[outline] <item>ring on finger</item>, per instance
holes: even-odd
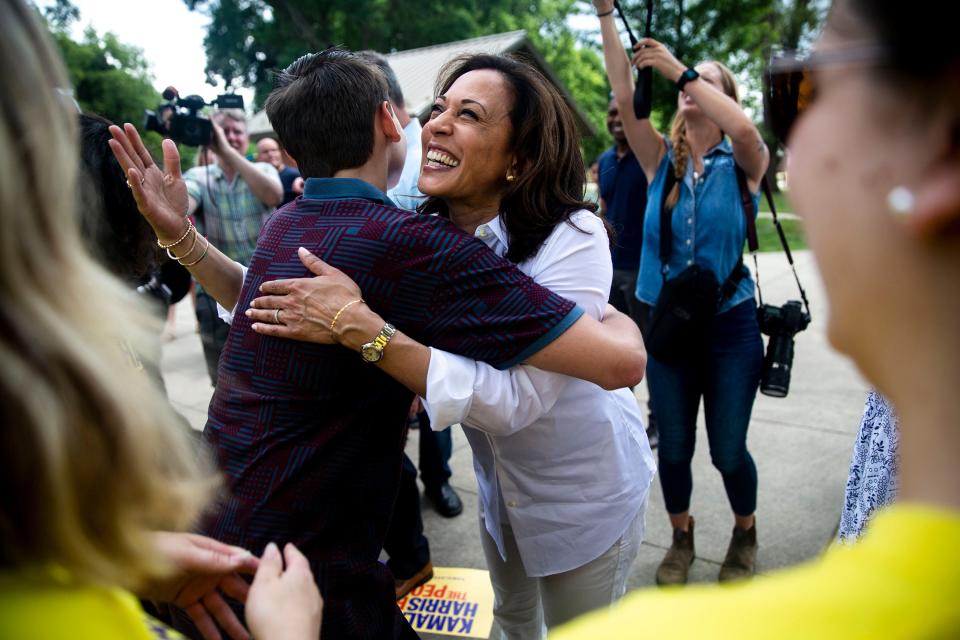
[[[280,319],[280,315],[281,309],[276,309],[275,312],[275,324],[282,324]]]

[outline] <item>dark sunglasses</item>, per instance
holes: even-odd
[[[786,146],[790,132],[797,119],[804,110],[811,105],[816,96],[816,86],[814,70],[819,67],[831,64],[872,64],[880,62],[884,55],[884,51],[879,45],[844,48],[816,52],[806,55],[801,55],[794,52],[786,52],[772,57],[764,74],[764,104],[766,120],[775,136],[782,145]]]

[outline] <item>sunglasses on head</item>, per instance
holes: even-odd
[[[852,47],[824,50],[805,55],[794,52],[785,52],[772,57],[764,74],[764,104],[766,120],[775,136],[782,145],[786,146],[790,132],[797,119],[804,110],[811,105],[816,96],[816,86],[814,70],[819,67],[831,64],[858,64],[879,62],[884,54],[883,48],[874,45],[859,47]]]

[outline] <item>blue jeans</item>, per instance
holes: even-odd
[[[688,512],[693,483],[691,465],[695,444],[697,416],[701,397],[704,403],[705,419],[712,463],[720,471],[731,507],[736,515],[749,516],[756,510],[757,474],[755,464],[746,446],[746,435],[762,369],[763,346],[756,317],[756,304],[752,299],[716,316],[703,352],[691,362],[678,366],[666,365],[649,356],[647,371],[651,399],[660,433],[658,454],[661,483],[668,514]]]

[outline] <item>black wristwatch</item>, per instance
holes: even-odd
[[[679,91],[683,91],[686,84],[691,81],[698,79],[700,75],[697,71],[692,68],[687,68],[681,75],[676,82],[676,85]]]

